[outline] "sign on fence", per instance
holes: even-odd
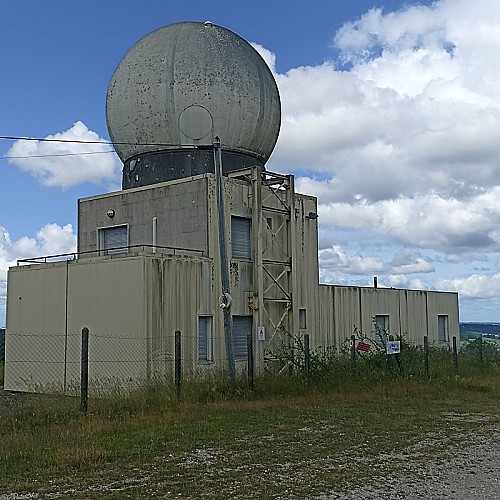
[[[395,354],[399,354],[401,350],[400,347],[400,341],[387,341],[386,348],[386,354],[390,355]]]

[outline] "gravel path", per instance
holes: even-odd
[[[318,497],[325,500],[330,499],[382,499],[386,500],[407,499],[428,499],[479,500],[500,499],[500,429],[492,428],[489,436],[479,437],[475,442],[457,450],[452,450],[453,457],[440,461],[433,460],[425,463],[418,463],[418,470],[413,463],[402,475],[380,478],[374,485],[357,487],[347,492],[338,493],[332,492]]]

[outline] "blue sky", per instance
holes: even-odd
[[[27,0],[2,4],[0,20],[0,136],[57,137],[108,141],[105,113],[106,87],[119,61],[135,42],[156,28],[179,21],[210,21],[231,29],[255,45],[274,72],[282,97],[283,123],[277,146],[267,168],[295,174],[299,191],[319,197],[321,281],[328,283],[369,285],[377,275],[379,286],[459,291],[462,321],[500,321],[500,86],[496,85],[500,77],[500,1],[476,0],[472,12],[470,0],[410,1],[383,0],[277,1],[146,1],[108,0],[80,2]],[[20,258],[73,251],[77,224],[76,199],[120,188],[120,163],[106,145],[83,146],[0,140],[0,326],[5,320],[6,269]]]

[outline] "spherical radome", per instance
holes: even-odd
[[[275,80],[266,63],[250,44],[230,30],[209,23],[183,22],[161,28],[144,37],[132,47],[119,64],[110,82],[107,95],[106,111],[109,134],[123,163],[142,154],[212,145],[215,137],[219,137],[224,149],[256,158],[260,162],[265,163],[273,151],[279,132],[281,117],[280,99]]]

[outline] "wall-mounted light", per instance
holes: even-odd
[[[306,216],[306,219],[312,220],[316,220],[318,218],[318,214],[314,212],[310,211]]]
[[[114,218],[115,214],[115,211],[112,209],[111,209],[107,211],[107,216],[110,218]]]

